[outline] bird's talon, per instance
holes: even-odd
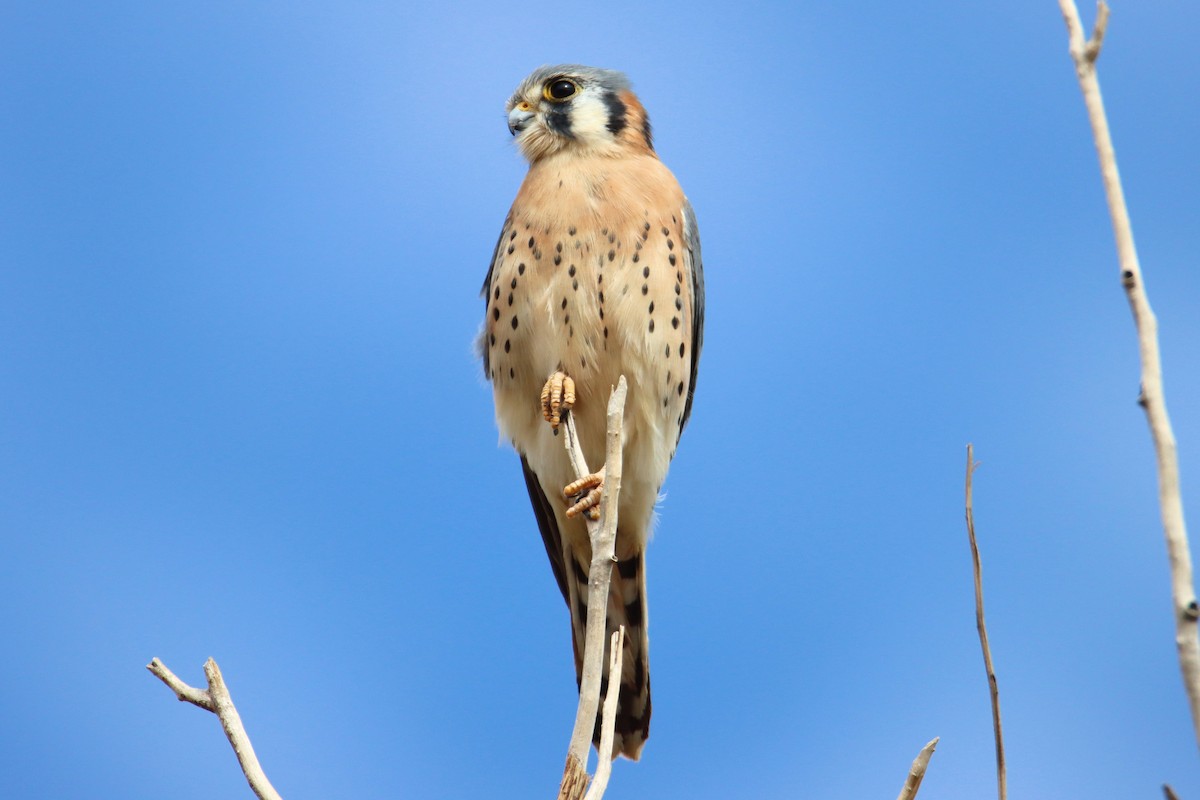
[[[543,387],[540,400],[543,417],[552,427],[556,433],[564,414],[572,408],[575,402],[575,385],[573,379],[561,371],[557,371],[552,374]]]
[[[566,512],[569,519],[586,512],[590,520],[597,521],[600,517],[600,503],[603,490],[605,470],[602,468],[599,472],[587,475],[573,482],[563,489],[563,496],[573,503]]]

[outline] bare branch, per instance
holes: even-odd
[[[924,777],[928,765],[940,737],[936,737],[925,745],[914,760],[897,800],[914,800]]]
[[[582,515],[586,523],[592,550],[588,590],[588,607],[584,653],[580,684],[579,703],[559,794],[559,798],[581,798],[587,783],[586,767],[588,752],[595,729],[602,675],[608,598],[614,554],[622,464],[622,427],[627,384],[622,375],[610,398],[607,412],[606,457],[600,520],[594,522],[587,513]],[[590,474],[576,432],[572,413],[563,420],[564,443],[578,478]],[[598,752],[598,763],[611,758],[611,752]],[[619,684],[619,680],[609,682]]]
[[[601,733],[596,772],[592,783],[584,800],[600,800],[606,790],[612,767],[612,759],[604,755],[611,753],[615,728],[615,720],[618,704],[620,681],[610,678],[608,691],[603,704]],[[622,670],[625,630],[624,625],[611,635],[609,676],[619,676]]]
[[[1141,365],[1141,388],[1139,403],[1144,409],[1156,451],[1160,509],[1171,574],[1178,657],[1190,707],[1195,735],[1200,745],[1200,640],[1197,636],[1197,620],[1200,614],[1195,595],[1192,563],[1183,511],[1175,439],[1165,403],[1156,319],[1146,294],[1096,71],[1095,64],[1107,24],[1108,10],[1104,3],[1100,3],[1096,25],[1091,41],[1083,42],[1082,26],[1074,0],[1059,0],[1070,38],[1070,50],[1092,129],[1117,247],[1121,281],[1129,302],[1137,331]]]
[[[208,692],[190,686],[182,681],[157,658],[153,658],[146,668],[151,672],[172,690],[180,701],[189,702],[201,708],[215,713],[216,709]]]
[[[242,771],[255,795],[261,800],[281,800],[280,796],[268,780],[255,754],[216,662],[211,658],[206,661],[204,668],[208,684],[208,691],[197,689],[186,684],[171,672],[157,657],[146,667],[170,688],[180,700],[189,702],[217,715],[239,761]]]
[[[1177,795],[1169,784],[1164,784],[1162,788],[1164,793],[1165,800],[1179,800]]]
[[[988,640],[984,610],[981,561],[974,529],[972,479],[974,470],[977,464],[973,459],[973,445],[968,443],[965,491],[965,514],[973,565],[977,629],[983,655],[989,688],[992,712],[997,768],[998,794],[1000,800],[1006,800],[1007,794],[1006,768],[997,681]]]

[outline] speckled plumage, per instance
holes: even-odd
[[[619,375],[624,374],[630,387],[625,416],[625,446],[616,551],[618,562],[609,603],[609,627],[625,623],[628,635],[614,753],[637,759],[649,730],[650,704],[644,550],[652,528],[654,506],[691,408],[703,326],[703,278],[695,214],[674,177],[654,153],[647,114],[620,73],[572,65],[540,68],[522,82],[508,103],[509,125],[531,166],[504,224],[483,289],[487,314],[480,344],[486,373],[493,386],[498,426],[521,455],[527,487],[555,575],[571,613],[577,677],[582,653],[590,547],[582,520],[568,519],[561,489],[574,479],[559,437],[542,416],[538,399],[548,376],[559,370],[574,378],[577,396],[573,414],[587,462],[597,468],[603,461],[605,406]]]

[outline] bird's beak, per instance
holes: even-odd
[[[513,108],[508,115],[508,127],[511,134],[515,136],[526,128],[533,119],[535,115],[531,106],[527,103],[521,103]]]

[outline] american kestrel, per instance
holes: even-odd
[[[651,714],[644,551],[653,526],[654,506],[691,408],[702,341],[704,294],[700,246],[695,215],[678,182],[654,153],[648,116],[622,73],[575,64],[538,68],[519,85],[507,104],[508,126],[530,167],[506,219],[482,291],[487,307],[480,345],[485,373],[492,383],[498,426],[520,454],[526,486],[557,583],[569,607],[578,684],[583,648],[591,548],[583,519],[599,493],[587,493],[602,477],[587,482],[580,494],[567,498],[563,489],[575,480],[557,428],[562,414],[571,408],[585,458],[594,469],[604,461],[607,399],[622,374],[628,382],[616,557],[607,618],[609,634],[623,623],[627,631],[613,754],[638,759],[648,733]]]

